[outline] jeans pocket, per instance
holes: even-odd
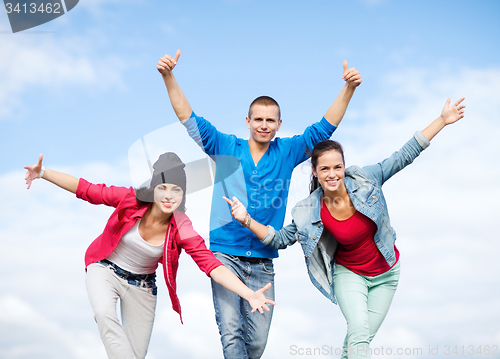
[[[152,287],[136,286],[134,287],[137,287],[139,290],[154,296],[157,296],[157,288],[156,286]]]
[[[269,274],[274,275],[274,267],[273,262],[269,260],[270,261],[262,261],[261,264],[264,271]]]

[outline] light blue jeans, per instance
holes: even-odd
[[[400,269],[399,260],[394,267],[384,273],[373,277],[360,275],[353,272],[343,266],[336,264],[333,278],[336,298],[339,306],[347,322],[347,334],[344,341],[342,359],[363,359],[370,358],[370,354],[369,345],[374,337],[387,314],[399,281]]]
[[[266,345],[273,312],[273,306],[269,304],[270,312],[264,311],[264,315],[257,312],[251,313],[252,309],[248,302],[212,280],[212,289],[215,312],[225,359],[257,359],[261,357]],[[244,283],[251,289],[255,291],[262,288],[268,283],[272,283],[272,287],[264,293],[267,298],[274,300],[274,274],[273,263],[271,259],[263,259],[255,263],[244,261],[237,257],[214,251],[214,255]]]

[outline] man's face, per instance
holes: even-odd
[[[258,143],[269,143],[274,138],[276,133],[279,129],[282,121],[279,117],[279,109],[276,105],[266,106],[257,104],[252,106],[250,111],[251,117],[246,117],[247,126],[250,130],[250,139]]]

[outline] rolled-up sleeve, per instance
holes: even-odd
[[[377,164],[363,167],[363,171],[364,171],[373,178],[381,185],[384,183],[395,174],[403,169],[414,161],[420,154],[420,153],[430,145],[430,141],[418,130],[411,139],[399,150],[393,153],[390,157],[385,159]]]
[[[278,231],[275,230],[272,226],[268,226],[268,231],[265,237],[261,241],[263,244],[268,245],[276,249],[283,249],[290,245],[293,245],[297,240],[295,235],[297,230],[294,220],[292,223],[283,228]]]
[[[430,146],[430,141],[425,137],[421,131],[417,131],[416,133],[415,131],[414,137],[422,148],[422,150],[424,150],[428,147]]]

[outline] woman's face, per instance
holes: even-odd
[[[183,197],[183,192],[182,188],[174,184],[164,184],[166,183],[157,185],[154,189],[154,203],[163,213],[168,214],[173,214],[174,210],[178,208],[182,201]]]
[[[325,193],[336,191],[344,186],[345,166],[341,153],[335,150],[330,150],[318,157],[316,168],[313,168],[313,174],[317,177],[322,188]]]

